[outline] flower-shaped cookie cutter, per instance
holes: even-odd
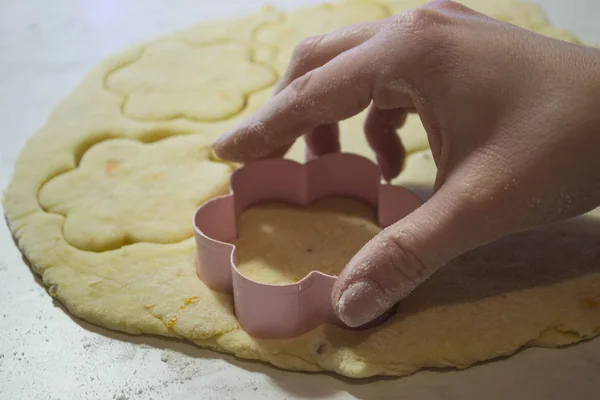
[[[275,285],[260,283],[246,277],[236,269],[235,246],[229,243],[237,237],[237,218],[245,210],[254,205],[268,201],[280,201],[297,205],[307,205],[316,200],[330,196],[343,196],[361,200],[377,208],[378,225],[386,227],[403,218],[422,204],[417,195],[405,188],[381,183],[381,176],[377,165],[367,159],[357,155],[338,153],[320,157],[304,164],[282,159],[273,159],[255,162],[242,167],[234,172],[231,178],[230,193],[208,201],[199,207],[194,216],[194,224],[198,263],[197,270],[199,278],[213,290],[233,294],[235,314],[243,329],[252,336],[263,338],[287,338],[302,334],[324,323],[331,323],[346,327],[334,314],[331,298],[332,287],[337,278],[314,270],[301,280],[293,284]]]

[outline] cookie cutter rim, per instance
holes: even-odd
[[[349,329],[357,329],[348,327],[334,315],[330,292],[337,277],[313,270],[298,282],[283,285],[262,283],[244,276],[236,267],[236,246],[229,242],[237,238],[237,219],[242,212],[251,207],[269,201],[278,201],[295,205],[306,206],[317,200],[332,196],[339,196],[353,198],[376,207],[378,226],[385,228],[409,214],[422,204],[420,197],[406,188],[382,183],[378,166],[362,156],[344,153],[337,153],[320,157],[303,164],[291,160],[281,159],[264,160],[245,165],[232,173],[229,193],[207,201],[197,208],[193,218],[193,222],[197,251],[197,275],[211,289],[233,295],[235,314],[242,328],[252,336],[259,338],[279,339],[297,336],[311,330],[324,323],[330,323]],[[387,320],[396,310],[392,309],[385,315],[359,329],[369,328]]]

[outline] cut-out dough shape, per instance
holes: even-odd
[[[325,325],[297,338],[269,341],[254,339],[240,329],[234,316],[231,297],[211,291],[195,275],[195,245],[190,233],[193,204],[227,189],[229,167],[209,162],[206,146],[214,136],[268,99],[267,89],[251,96],[247,111],[218,123],[197,124],[189,119],[163,120],[189,111],[185,104],[175,107],[160,101],[138,111],[147,121],[123,117],[118,106],[124,97],[153,92],[215,94],[205,83],[217,81],[237,94],[247,94],[275,78],[265,69],[250,62],[250,48],[256,49],[264,39],[275,50],[281,47],[280,64],[302,36],[334,30],[345,24],[386,16],[415,5],[415,0],[380,1],[367,0],[312,7],[272,18],[272,9],[228,22],[229,40],[245,43],[210,43],[223,38],[224,30],[211,34],[214,23],[177,33],[167,41],[152,42],[141,55],[137,46],[103,62],[62,102],[44,127],[30,139],[17,160],[13,179],[5,194],[4,207],[9,225],[21,249],[52,294],[74,315],[108,328],[136,334],[156,334],[189,340],[201,346],[249,359],[262,360],[287,369],[311,371],[329,370],[350,377],[408,374],[426,367],[466,367],[476,362],[512,354],[523,346],[558,346],[592,337],[600,333],[600,210],[578,219],[515,235],[465,255],[439,271],[402,302],[395,317],[371,331],[356,332]],[[484,8],[492,16],[503,15],[537,31],[558,35],[537,8],[508,0],[469,0],[467,4]],[[428,150],[408,156],[405,169],[396,182],[432,187],[436,169]],[[214,104],[196,103],[189,117],[223,118],[236,110],[215,97]],[[83,155],[78,169],[74,162],[88,146],[113,136],[148,139],[181,130],[177,126],[185,126],[185,133],[199,131],[192,136],[180,136],[150,144],[114,139],[94,145]],[[280,213],[282,235],[294,237],[294,213]],[[342,136],[355,139],[359,154],[369,153],[356,121],[357,127]],[[202,43],[204,33],[210,44],[199,46],[187,44],[182,40]],[[169,177],[159,185],[151,182],[155,175]],[[231,57],[242,61],[244,67],[232,66]],[[505,360],[509,368],[521,361]],[[139,225],[127,219],[137,214]],[[115,248],[131,240],[137,244]],[[96,244],[88,242],[93,234]]]
[[[210,149],[205,138],[199,135],[191,135],[170,138],[149,145],[126,139],[108,140],[94,146],[84,155],[78,168],[54,178],[41,188],[39,196],[40,204],[48,211],[65,215],[64,236],[69,243],[83,250],[100,251],[114,249],[127,244],[140,242],[163,243],[174,243],[192,236],[193,232],[189,217],[201,203],[220,194],[227,193],[231,168],[224,164],[209,161]]]
[[[217,121],[232,116],[243,109],[247,95],[271,85],[278,79],[273,70],[267,66],[253,62],[251,49],[240,43],[227,42],[193,46],[182,41],[172,40],[164,40],[148,45],[138,60],[111,73],[107,79],[107,84],[110,89],[126,96],[123,109],[126,115],[143,120],[156,121],[181,117],[204,121]]]

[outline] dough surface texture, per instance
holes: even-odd
[[[359,332],[326,325],[289,340],[258,340],[246,334],[235,319],[231,296],[209,290],[196,276],[191,214],[201,202],[226,192],[233,167],[212,157],[210,142],[259,108],[268,98],[298,40],[362,21],[384,18],[420,3],[414,0],[362,0],[315,6],[287,13],[267,7],[240,18],[203,23],[144,44],[133,45],[96,66],[67,98],[60,102],[43,127],[28,141],[18,158],[13,177],[3,199],[6,217],[20,248],[53,296],[77,317],[117,331],[174,337],[245,359],[261,360],[286,369],[306,371],[333,371],[344,376],[405,375],[427,367],[467,367],[477,362],[511,354],[525,346],[558,346],[593,337],[600,331],[600,213],[594,212],[574,220],[514,235],[460,257],[435,275],[401,303],[396,315],[381,327]],[[251,209],[241,217],[242,234],[238,240],[248,273],[273,282],[294,281],[314,265],[335,273],[360,245],[377,232],[371,210],[345,200],[331,199],[303,209],[271,204]],[[400,132],[409,154],[404,172],[396,181],[428,192],[435,178],[436,169],[428,149],[427,138],[418,118],[414,115]],[[467,0],[466,4],[489,14],[544,34],[574,41],[573,35],[551,26],[538,8],[514,0],[490,1]],[[374,158],[361,134],[363,114],[341,123],[343,150]],[[289,241],[286,248],[269,251],[268,233]],[[303,146],[299,141],[288,156],[301,161]],[[302,265],[278,265],[287,259]]]
[[[266,203],[250,209],[243,213],[238,220],[238,239],[232,242],[236,247],[236,257],[238,269],[246,276],[259,282],[273,284],[287,284],[297,282],[316,269],[330,275],[337,275],[363,245],[382,229],[377,225],[375,209],[355,200],[333,197],[318,200],[306,207],[300,207],[279,203]]]

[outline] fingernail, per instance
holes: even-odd
[[[336,306],[336,312],[339,318],[348,326],[354,328],[366,324],[385,312],[389,307],[386,294],[382,291],[380,287],[370,280],[359,280],[346,288],[340,297]]]
[[[232,134],[231,130],[223,134],[213,141],[212,146],[211,146],[214,152],[221,160],[231,162],[243,162],[244,160],[240,156],[239,151],[232,152],[231,150],[232,144],[231,140]]]
[[[223,134],[217,138],[217,139],[212,142],[212,147],[218,155],[222,150],[222,146],[224,143],[228,135],[227,133],[225,134]]]

